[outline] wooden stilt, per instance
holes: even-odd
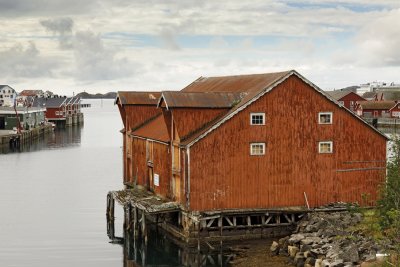
[[[145,212],[143,210],[141,213],[141,230],[142,236],[145,242],[146,245],[147,243],[147,228],[145,216]]]
[[[133,210],[133,225],[134,237],[136,238],[138,235],[138,212],[137,207],[134,207]]]

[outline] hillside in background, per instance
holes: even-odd
[[[117,93],[115,92],[109,92],[105,94],[101,94],[99,93],[95,94],[91,94],[86,92],[83,92],[79,93],[75,96],[81,97],[83,99],[115,99],[117,95]]]

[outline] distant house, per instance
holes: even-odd
[[[17,94],[15,90],[9,86],[7,85],[0,85],[0,106],[9,107],[13,107],[16,99]]]
[[[66,99],[65,106],[66,114],[71,115],[75,115],[79,113],[81,113],[81,98],[79,97],[72,97]]]
[[[39,97],[44,97],[45,93],[44,94],[43,90],[23,90],[18,94],[16,102],[18,107],[31,107],[33,103],[34,98]]]
[[[398,113],[397,106],[398,108],[398,103],[394,101],[359,101],[356,110],[357,115],[367,118],[378,118],[382,117],[384,118],[397,117]]]
[[[339,103],[347,108],[352,111],[355,112],[356,108],[356,103],[359,101],[363,101],[367,100],[365,99],[354,92],[353,91],[343,90],[337,90],[335,91],[326,91],[326,93],[339,102]]]
[[[29,129],[34,128],[44,123],[45,119],[45,108],[30,108],[16,107],[17,114],[15,110],[13,107],[0,107],[0,130],[11,130],[18,127],[18,122],[17,113],[18,115],[20,123],[22,129],[28,130]]]
[[[83,122],[83,115],[81,111],[80,98],[78,97],[53,97],[49,98],[35,98],[32,107],[41,107],[46,108],[46,119],[51,122],[58,124],[67,125],[79,124],[79,123]]]

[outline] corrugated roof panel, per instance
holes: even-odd
[[[117,100],[119,98],[122,105],[156,105],[162,93],[158,92],[145,92],[125,91],[119,91],[117,96]]]
[[[214,77],[201,77],[196,80],[181,91],[186,92],[259,92],[281,78],[289,73],[291,71],[284,71],[286,72],[268,73],[263,74],[241,75],[230,76]]]
[[[187,92],[167,91],[162,93],[162,96],[168,107],[171,108],[187,107],[192,108],[231,108],[234,104],[239,103],[241,99],[244,95],[240,93],[212,92]]]

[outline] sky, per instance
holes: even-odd
[[[139,91],[162,90],[179,90],[201,76],[219,76],[274,72],[294,69],[325,91],[375,81],[400,82],[400,0],[367,1],[363,0],[316,1],[244,0],[219,1],[211,0],[183,0],[179,1],[155,0],[0,0],[0,84],[7,84],[19,91],[26,89],[37,89],[50,90],[58,94],[69,95],[83,91],[94,93],[124,90]]]

